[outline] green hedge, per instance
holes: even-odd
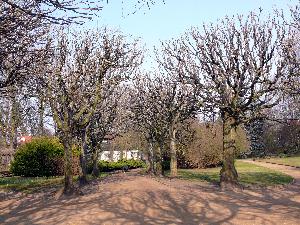
[[[31,142],[21,145],[17,150],[11,165],[10,169],[13,174],[19,176],[33,177],[40,176],[55,176],[57,172],[57,166],[55,162],[56,158],[63,158],[64,150],[62,145],[57,138],[45,137],[39,138],[34,138]]]
[[[116,162],[110,162],[102,160],[98,161],[99,170],[102,172],[108,172],[117,170],[121,170],[127,167],[129,169],[142,168],[146,166],[144,162],[140,160],[136,160],[132,159],[128,160],[123,159]],[[88,166],[88,172],[91,173],[93,168],[93,166],[91,162]]]

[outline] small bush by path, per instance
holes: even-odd
[[[10,170],[15,176],[34,177],[41,177],[62,176],[64,173],[64,158],[63,160],[64,152],[63,146],[60,142],[58,138],[52,137],[37,137],[39,138],[34,138],[29,142],[22,145],[17,149],[14,159],[11,164]],[[77,175],[79,171],[79,166],[78,149],[74,147],[73,152],[73,174]]]
[[[291,183],[294,179],[292,177],[284,174],[264,167],[258,166],[253,164],[240,161],[236,161],[236,166],[239,176],[239,182],[245,185],[252,185],[269,186],[287,184]],[[178,175],[179,173],[179,178],[191,180],[196,180],[205,181],[213,183],[219,183],[219,175],[220,169],[218,166],[217,168],[199,169],[180,169]]]

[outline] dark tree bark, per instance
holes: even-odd
[[[234,119],[226,114],[223,117],[223,161],[222,168],[220,172],[220,181],[223,186],[229,185],[232,186],[236,186],[238,183],[238,174],[234,164],[235,158],[236,148],[235,144],[236,136],[236,123]]]
[[[64,189],[63,193],[67,195],[71,195],[73,194],[75,190],[73,182],[72,163],[72,141],[71,143],[72,137],[68,134],[64,134],[66,135],[63,135],[62,141],[64,148]]]
[[[156,174],[155,173],[155,163],[154,148],[154,144],[153,140],[150,140],[148,141],[149,145],[148,158],[149,162],[149,166],[148,173],[152,175]]]
[[[38,111],[39,115],[38,128],[38,134],[42,136],[45,134],[44,129],[44,121],[45,105],[44,98],[41,96],[40,95],[39,102],[39,107]]]
[[[86,184],[88,183],[87,178],[87,167],[86,156],[88,151],[87,149],[88,147],[86,141],[87,143],[87,136],[86,129],[83,129],[81,132],[81,146],[80,163],[80,170],[79,179],[79,183],[81,186]]]
[[[97,148],[98,147],[94,148],[93,153],[93,166],[92,175],[95,177],[99,177],[100,173],[98,162],[99,154],[99,150],[102,151],[99,149],[98,148],[101,148],[101,144],[100,142],[99,147]]]
[[[10,143],[12,149],[16,149],[17,147],[17,142],[18,132],[20,112],[18,111],[20,110],[18,104],[16,96],[16,92],[14,91],[13,90],[11,100],[12,104],[11,109],[11,115],[10,124],[11,128]]]
[[[157,160],[155,169],[156,175],[160,176],[164,176],[165,174],[163,162],[163,152],[162,154],[163,148],[163,144],[159,141],[158,140],[157,155]]]
[[[172,126],[171,124],[170,129],[170,135],[169,133],[170,139],[170,176],[172,177],[176,177],[178,172],[177,171],[177,159],[176,142],[176,129],[173,124]]]

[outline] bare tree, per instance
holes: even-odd
[[[173,77],[166,74],[160,75],[150,75],[146,75],[136,83],[137,94],[133,106],[133,110],[138,128],[139,127],[143,129],[149,144],[149,152],[150,164],[152,167],[150,171],[155,172],[154,165],[156,161],[162,166],[162,151],[165,145],[168,144],[170,150],[171,166],[171,176],[177,176],[177,164],[176,135],[181,123],[182,123],[193,115],[196,111],[198,102],[197,103],[196,92],[191,85],[178,82],[176,78],[176,74],[173,74]],[[156,155],[153,148],[156,142],[157,148]]]
[[[101,11],[104,4],[108,4],[110,1],[98,0],[12,0],[0,0],[0,93],[8,91],[7,87],[19,81],[21,83],[27,78],[29,74],[33,74],[27,68],[35,64],[34,62],[40,60],[40,55],[36,52],[45,41],[45,34],[49,33],[49,26],[60,25],[82,24],[86,21],[91,19]],[[134,8],[134,12],[146,7],[150,8],[156,2],[151,0],[136,1]]]
[[[148,144],[148,147],[146,153],[149,164],[149,168],[148,172],[152,174],[156,174],[155,166],[156,160],[156,156],[154,146],[156,141],[155,137],[157,131],[166,130],[160,126],[162,125],[161,121],[164,115],[157,111],[156,104],[151,96],[152,86],[153,84],[149,75],[150,74],[142,76],[136,77],[133,82],[133,89],[129,91],[131,96],[130,101],[130,120],[132,121],[134,129],[139,132],[143,134]]]
[[[104,5],[109,3],[109,0],[41,0],[0,0],[0,4],[4,5],[20,12],[24,14],[33,18],[40,18],[49,23],[56,24],[73,24],[71,23],[83,24],[87,19],[89,20],[93,18],[98,13],[103,9]],[[150,9],[151,6],[155,4],[156,1],[152,0],[137,0],[134,5],[134,9],[133,13],[144,8]],[[123,1],[119,3],[123,4]],[[164,2],[164,0],[161,1]]]
[[[21,125],[23,121],[22,122],[21,114],[22,108],[19,99],[19,94],[16,89],[15,87],[10,87],[10,95],[5,97],[1,97],[1,103],[0,120],[1,134],[6,144],[6,146],[10,146],[11,149],[16,149],[17,145],[17,141],[18,129]]]
[[[47,81],[48,97],[52,111],[54,120],[57,126],[65,151],[65,194],[73,193],[72,168],[72,139],[77,136],[79,131],[82,139],[86,139],[86,132],[90,121],[94,114],[98,104],[102,97],[103,82],[107,74],[114,74],[114,76],[123,76],[134,71],[137,66],[141,63],[142,52],[138,49],[138,41],[135,41],[131,44],[126,42],[125,36],[118,32],[105,29],[97,32],[87,32],[82,35],[74,35],[74,39],[70,39],[70,35],[61,30],[56,46],[51,63],[47,69],[48,77]],[[86,180],[85,159],[85,148],[83,148],[81,157],[82,163],[81,180],[84,184]],[[86,140],[81,140],[84,146]],[[112,79],[112,85],[116,80]],[[104,85],[111,85],[109,82]]]
[[[28,77],[31,73],[32,68],[40,58],[39,50],[42,45],[46,33],[48,29],[41,18],[28,15],[4,2],[0,0],[0,89],[1,93],[9,91],[6,87],[8,87],[20,80],[19,85],[25,80],[21,78]],[[30,1],[17,1],[23,4]]]
[[[99,156],[99,152],[101,152],[101,146],[105,138],[105,136],[110,135],[117,136],[120,132],[119,128],[124,121],[125,118],[124,107],[127,104],[122,99],[126,91],[126,87],[120,87],[121,77],[111,77],[106,80],[107,84],[104,85],[102,94],[102,98],[97,105],[95,112],[91,120],[90,125],[88,131],[88,136],[92,147],[93,169],[92,173],[95,177],[99,176],[98,160]]]
[[[182,123],[191,118],[195,115],[198,109],[199,103],[197,96],[197,92],[192,85],[185,83],[179,82],[178,78],[178,74],[175,73],[171,74],[164,74],[156,78],[156,85],[154,89],[154,93],[156,93],[155,98],[160,109],[160,113],[165,115],[165,125],[168,129],[168,133],[170,154],[170,176],[177,176],[177,151],[176,147],[177,143],[176,137]]]
[[[199,88],[200,92],[200,97],[204,103],[204,111],[208,111],[217,113],[221,116],[223,123],[223,165],[220,174],[221,186],[233,186],[238,184],[238,175],[234,165],[235,151],[236,128],[239,124],[247,122],[250,118],[259,117],[262,111],[277,104],[279,100],[278,90],[282,80],[286,66],[282,52],[282,48],[287,34],[285,27],[281,26],[276,18],[269,18],[264,20],[262,15],[251,12],[249,15],[226,18],[215,25],[204,25],[202,30],[194,28],[187,32],[185,36],[178,40],[163,44],[163,51],[165,55],[165,67],[168,71],[179,73],[183,80]]]

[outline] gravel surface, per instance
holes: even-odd
[[[187,181],[176,179],[159,178],[140,175],[138,171],[123,173],[113,174],[101,180],[94,181],[81,189],[83,196],[64,197],[59,199],[55,199],[56,190],[50,189],[35,194],[9,193],[0,193],[0,224],[115,224],[180,224],[184,225],[203,224],[271,224],[300,224],[300,187],[299,183],[300,171],[277,167],[276,169],[291,175],[295,177],[295,183],[283,187],[255,189],[247,188],[243,190],[223,191],[217,186],[195,181]],[[258,165],[262,163],[253,162]],[[271,165],[264,166],[271,168]]]

